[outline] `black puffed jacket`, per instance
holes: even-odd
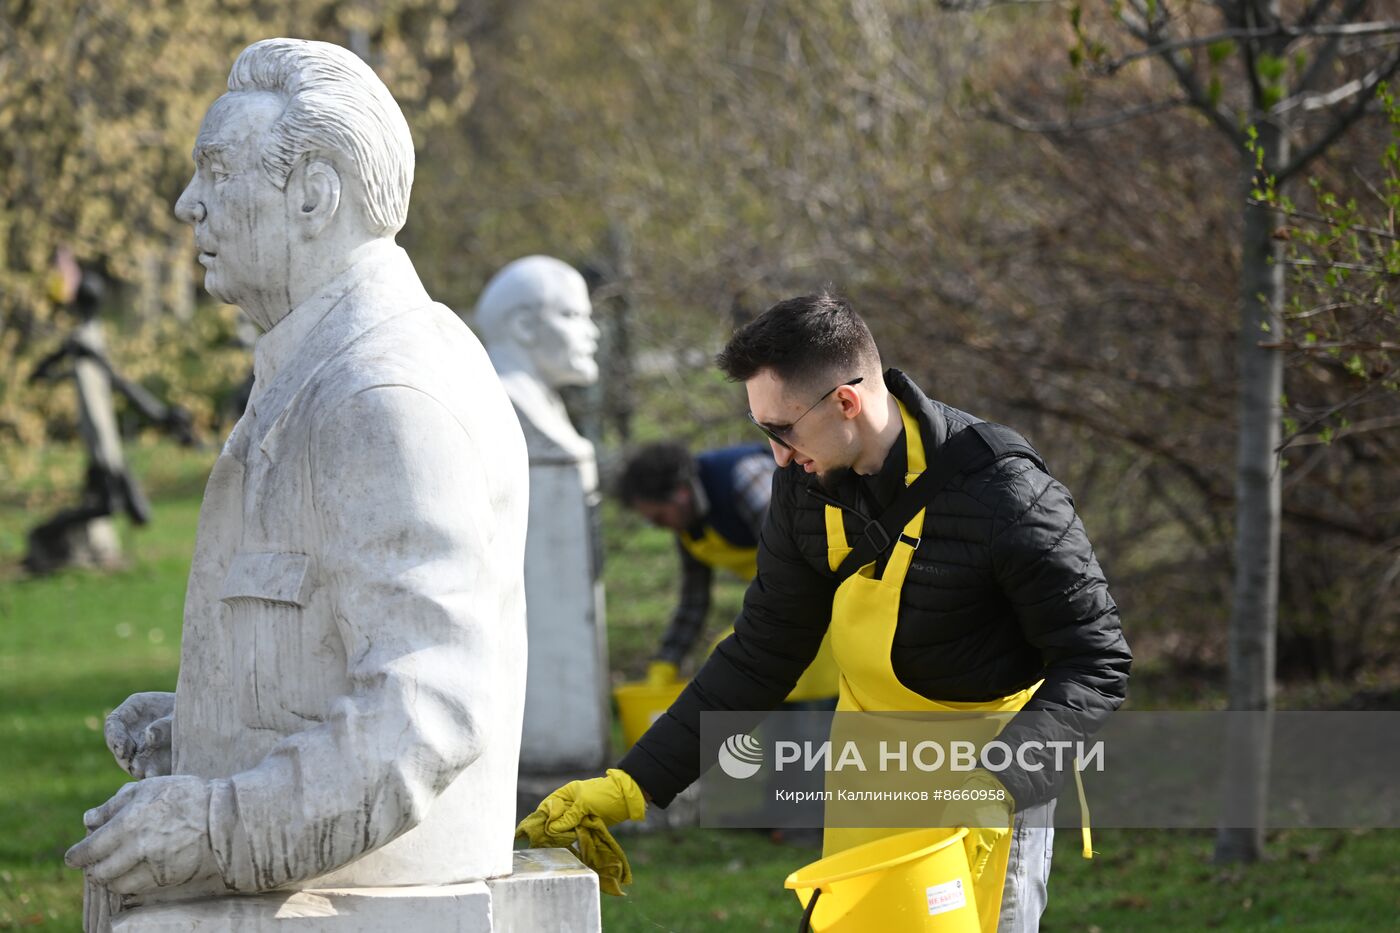
[[[1028,458],[1002,459],[972,474],[955,476],[928,504],[923,534],[904,583],[891,660],[901,684],[928,698],[945,701],[982,701],[1004,696],[1045,679],[1022,713],[1060,712],[1068,716],[1017,715],[1002,734],[1002,741],[1083,737],[1124,701],[1131,660],[1116,607],[1068,490]],[[702,773],[698,750],[701,711],[768,710],[780,704],[815,655],[829,624],[837,579],[828,562],[824,499],[842,502],[848,542],[859,540],[864,516],[877,517],[901,490],[907,461],[903,433],[874,477],[850,476],[826,491],[796,464],[775,472],[771,505],[759,544],[758,575],[748,589],[733,633],[713,653],[686,690],[618,764],[662,807]],[[948,438],[980,419],[930,399],[902,372],[892,369],[884,375],[889,389],[918,419],[929,462]],[[1051,770],[1023,771],[1015,766],[997,774],[1021,808],[1054,797],[1061,777]]]

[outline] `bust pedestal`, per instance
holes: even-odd
[[[600,499],[593,445],[576,433],[556,397],[524,374],[508,374],[502,378],[524,429],[530,464],[529,528],[526,541],[525,580],[529,648],[520,772],[531,775],[570,775],[576,772],[595,772],[605,764],[609,750],[610,705],[603,589],[600,579],[600,544],[596,520]]]
[[[514,873],[504,878],[453,885],[303,890],[155,905],[123,912],[112,922],[111,933],[249,933],[267,931],[291,933],[382,933],[393,929],[421,933],[599,933],[601,926],[597,876],[565,849],[537,849],[514,852]]]

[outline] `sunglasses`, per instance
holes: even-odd
[[[826,392],[794,421],[784,426],[771,426],[763,423],[754,418],[751,409],[747,413],[748,420],[773,442],[789,450],[793,449],[787,438],[790,438],[798,423],[826,399],[843,386],[854,386],[863,381],[863,377],[858,377],[852,380],[834,386]]]

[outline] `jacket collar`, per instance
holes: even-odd
[[[928,397],[918,385],[899,369],[889,368],[884,375],[886,386],[909,410],[919,420],[926,456],[943,445],[947,438],[947,422],[940,405]],[[901,458],[899,469],[903,472],[905,465]]]
[[[891,367],[884,374],[885,383],[890,392],[901,402],[919,422],[926,458],[930,457],[946,440],[947,422],[938,404],[934,402],[902,371]],[[853,476],[852,492],[862,491],[872,500],[877,514],[889,505],[903,488],[907,469],[907,440],[905,432],[901,431],[878,471],[870,476]]]
[[[321,311],[313,328],[286,354],[266,390],[257,395],[255,432],[249,443],[257,446],[274,461],[278,430],[293,400],[326,364],[372,328],[403,313],[431,303],[406,253],[394,244],[388,243],[353,266],[293,313]],[[276,333],[276,326],[265,337]]]

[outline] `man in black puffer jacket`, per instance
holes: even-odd
[[[770,510],[759,544],[758,578],[750,585],[733,635],[719,646],[686,691],[603,781],[664,806],[700,775],[699,713],[710,710],[766,710],[777,706],[814,656],[830,623],[839,580],[828,554],[828,506],[839,506],[850,543],[899,496],[905,485],[907,435],[900,408],[915,420],[930,465],[947,442],[981,420],[928,397],[900,370],[885,370],[865,324],[843,300],[822,294],[783,301],[736,333],[718,359],[727,376],[746,385],[753,421],[769,436],[778,465]],[[923,531],[903,579],[889,660],[897,690],[944,703],[991,701],[1043,682],[1000,737],[1014,747],[1017,739],[1046,736],[1046,712],[1069,714],[1064,736],[1090,731],[1124,700],[1131,659],[1114,602],[1068,491],[1026,455],[992,460],[979,470],[955,475],[927,501]],[[1048,875],[1047,827],[1034,837],[1021,824],[1030,815],[1047,824],[1059,774],[1013,767],[996,775],[1015,801],[1016,821],[1002,910],[1001,930],[1037,930]],[[590,811],[590,781],[566,795],[577,810]]]

